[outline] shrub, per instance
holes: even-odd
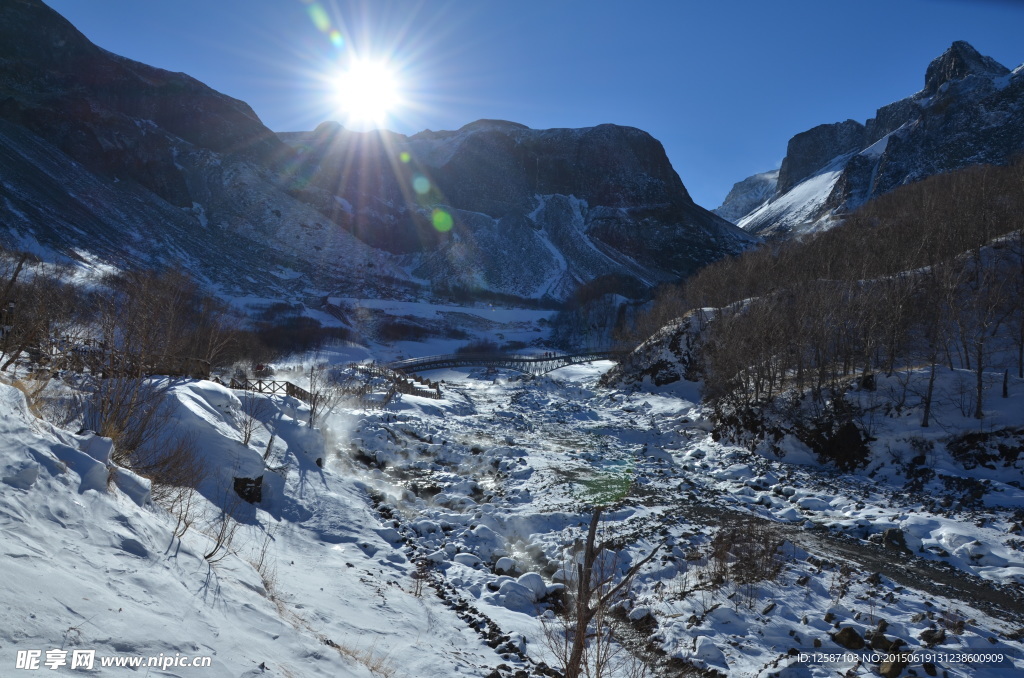
[[[479,339],[468,343],[456,349],[454,353],[461,354],[496,354],[502,352],[498,344],[492,341],[484,339]]]

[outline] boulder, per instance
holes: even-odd
[[[262,501],[262,493],[263,475],[255,478],[235,477],[233,486],[236,493],[239,497],[245,501],[256,505]]]
[[[907,545],[905,537],[902,531],[898,528],[887,528],[882,535],[882,546],[887,549],[896,550],[909,553],[910,551]]]
[[[518,578],[517,583],[529,589],[533,597],[534,602],[542,600],[547,594],[547,586],[543,578],[538,574],[533,572],[529,572],[522,575]]]
[[[945,629],[926,629],[919,634],[918,637],[928,648],[943,643],[946,639],[946,633]]]
[[[857,630],[849,626],[845,626],[832,636],[833,641],[844,648],[852,650],[860,650],[864,648],[866,644],[864,639]]]
[[[455,562],[468,567],[477,567],[482,562],[480,558],[474,554],[466,552],[462,552],[454,555],[452,559]]]
[[[498,599],[501,605],[511,610],[527,613],[531,613],[535,611],[536,607],[536,602],[532,590],[514,581],[506,581],[500,585],[498,592]]]
[[[514,575],[517,569],[517,565],[514,559],[506,556],[498,559],[494,566],[494,573],[501,575]]]
[[[906,660],[907,655],[903,654],[892,654],[887,656],[885,660],[879,665],[879,673],[885,678],[897,678],[909,664]]]
[[[705,636],[700,636],[695,641],[694,657],[700,660],[710,667],[726,668],[727,664],[724,652],[709,638]]]

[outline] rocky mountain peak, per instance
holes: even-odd
[[[978,164],[1004,164],[1024,150],[1024,67],[1012,72],[991,58],[978,53],[969,43],[957,40],[927,67],[925,89],[882,107],[864,125],[854,120],[819,126],[796,135],[789,141],[774,194],[762,201],[735,202],[718,209],[719,216],[726,207],[752,207],[744,216],[729,215],[737,225],[761,236],[784,237],[830,228],[852,209],[899,186],[936,174]],[[751,186],[740,181],[741,195]]]
[[[782,162],[778,177],[778,192],[785,192],[808,177],[828,163],[833,158],[863,148],[865,126],[851,119],[838,123],[821,125],[796,135],[789,141],[786,156]]]
[[[480,119],[469,123],[460,128],[460,131],[482,130],[491,129],[500,129],[512,131],[517,130],[527,130],[530,128],[523,124],[510,121],[495,119]]]
[[[936,93],[941,86],[950,81],[962,79],[970,75],[979,75],[992,78],[1006,75],[1011,71],[990,57],[982,55],[968,43],[964,41],[956,41],[945,52],[930,63],[926,71],[924,92],[928,95]]]
[[[97,46],[39,0],[0,0],[0,211],[0,244],[17,247],[28,241],[59,256],[94,259],[120,267],[180,265],[232,292],[277,291],[380,295],[495,293],[530,298],[563,300],[598,278],[632,290],[676,279],[726,255],[740,252],[757,239],[694,204],[658,141],[639,129],[607,124],[581,129],[534,129],[504,120],[478,120],[453,131],[426,131],[410,136],[384,131],[353,131],[331,121],[308,131],[276,135],[264,126],[250,107],[191,78],[120,57]]]
[[[371,135],[348,133],[333,125],[322,125],[313,133],[283,135],[299,154],[299,172],[307,191],[324,196],[325,215],[370,246],[417,261],[416,277],[451,286],[480,286],[521,296],[564,298],[580,284],[606,275],[632,279],[646,286],[688,274],[705,263],[749,246],[750,236],[693,203],[659,142],[641,129],[609,124],[579,129],[533,129],[514,122],[479,119],[453,131],[426,131],[380,143]],[[432,221],[435,208],[451,214],[451,229],[438,232]],[[396,170],[390,160],[397,153],[407,158]],[[502,255],[503,251],[523,253],[514,260]]]

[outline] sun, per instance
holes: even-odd
[[[354,60],[338,75],[335,85],[335,95],[337,104],[349,123],[359,126],[372,126],[382,124],[402,104],[401,85],[395,72],[385,61],[361,60]]]

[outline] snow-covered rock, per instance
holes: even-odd
[[[658,387],[681,381],[695,382],[698,378],[695,369],[698,362],[696,353],[700,348],[703,332],[714,313],[713,309],[698,309],[662,328],[619,362],[600,379],[603,386],[630,387],[646,384]]]
[[[505,581],[499,588],[497,596],[500,604],[509,609],[520,612],[531,613],[536,609],[536,600],[533,591],[529,588],[514,581]]]
[[[517,579],[517,583],[525,587],[531,591],[534,602],[541,600],[547,595],[547,586],[544,580],[539,574],[533,572],[529,572],[522,575]]]

